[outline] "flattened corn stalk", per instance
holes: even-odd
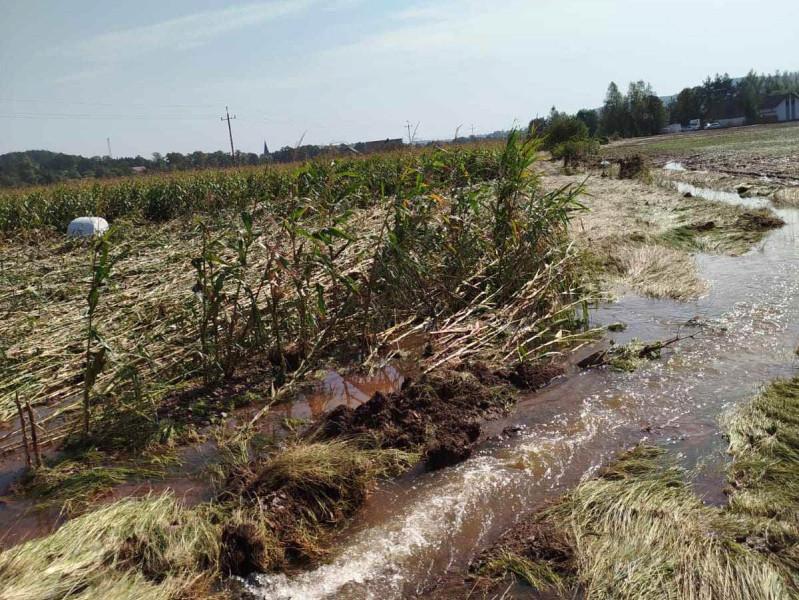
[[[512,137],[501,154],[485,150],[441,152],[404,159],[333,165],[317,164],[270,184],[275,196],[265,192],[247,200],[243,230],[233,225],[235,210],[205,216],[205,225],[223,240],[209,255],[209,236],[198,234],[195,222],[178,218],[161,225],[120,220],[115,227],[128,248],[93,315],[109,348],[109,368],[98,374],[94,386],[101,402],[125,392],[128,380],[119,374],[135,372],[149,394],[161,394],[172,384],[202,374],[208,378],[210,355],[226,377],[249,356],[263,362],[276,353],[278,380],[287,367],[285,353],[290,345],[299,351],[298,375],[331,353],[377,357],[380,342],[394,343],[420,329],[439,331],[430,368],[462,356],[488,353],[497,360],[552,351],[579,338],[581,293],[578,261],[566,241],[566,228],[579,188],[542,195],[528,170],[534,157],[530,146],[520,152],[518,137]],[[1,360],[0,423],[14,417],[13,395],[18,392],[34,405],[49,405],[41,424],[48,424],[47,442],[67,435],[84,383],[80,333],[86,327],[83,306],[87,284],[86,246],[54,237],[32,246],[33,260],[14,246],[13,238],[0,243]],[[209,318],[208,288],[225,268],[229,276],[218,284],[213,318]],[[0,438],[0,453],[18,447],[20,438],[11,431]],[[215,197],[202,201],[206,210],[245,203]],[[200,282],[198,266],[217,264],[215,274]],[[174,214],[190,213],[190,202]],[[499,169],[502,159],[513,168]],[[510,237],[496,238],[502,230]]]

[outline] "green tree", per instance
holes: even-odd
[[[589,138],[589,130],[585,123],[581,120],[574,116],[559,112],[553,107],[545,127],[544,147],[548,149],[552,149],[565,142],[572,140],[583,140]]]
[[[589,136],[593,137],[597,134],[599,127],[599,116],[596,110],[586,109],[582,109],[576,113],[576,118],[583,122],[587,127]]]
[[[623,135],[624,131],[624,125],[626,118],[626,111],[624,98],[615,82],[611,82],[608,88],[602,111],[600,122],[600,130],[605,136],[619,135]]]

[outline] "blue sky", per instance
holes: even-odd
[[[159,152],[227,149],[227,130],[219,120],[227,103],[238,118],[233,125],[237,149],[260,152],[265,138],[272,149],[295,144],[305,131],[306,144],[402,137],[406,120],[420,123],[419,138],[451,137],[459,124],[463,133],[499,130],[546,112],[553,105],[568,111],[600,105],[609,80],[624,86],[632,79],[648,79],[660,94],[670,94],[717,71],[740,76],[751,68],[761,71],[796,69],[799,5],[795,0],[668,0],[441,0],[422,2],[391,0],[279,0],[235,2],[204,0],[138,0],[134,2],[87,0],[0,0],[0,151],[44,149],[89,155],[106,154],[106,137],[110,137],[114,156]]]

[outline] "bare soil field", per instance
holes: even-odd
[[[728,129],[681,133],[613,142],[603,150],[603,155],[612,158],[638,153],[648,156],[658,167],[672,161],[679,161],[687,168],[694,170],[705,170],[732,175],[776,178],[782,180],[799,180],[799,124],[795,123],[760,125]]]

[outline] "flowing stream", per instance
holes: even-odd
[[[722,470],[725,463],[725,444],[720,434],[720,420],[731,408],[750,397],[769,380],[794,373],[799,329],[799,210],[775,210],[787,223],[743,257],[698,255],[699,272],[711,284],[709,293],[697,301],[680,303],[630,295],[592,311],[594,324],[627,323],[627,330],[608,335],[620,344],[635,338],[645,341],[697,334],[676,344],[661,360],[652,362],[631,374],[602,369],[574,373],[539,393],[526,395],[509,418],[490,425],[493,435],[471,459],[455,467],[432,473],[414,472],[379,489],[338,541],[338,550],[328,563],[298,575],[254,575],[245,582],[254,597],[281,599],[381,599],[424,597],[449,573],[461,571],[476,554],[525,513],[579,482],[620,449],[644,440],[666,445],[691,472],[695,487],[708,503],[724,503]],[[679,192],[753,207],[769,205],[766,199],[740,199],[737,195],[680,185]]]

